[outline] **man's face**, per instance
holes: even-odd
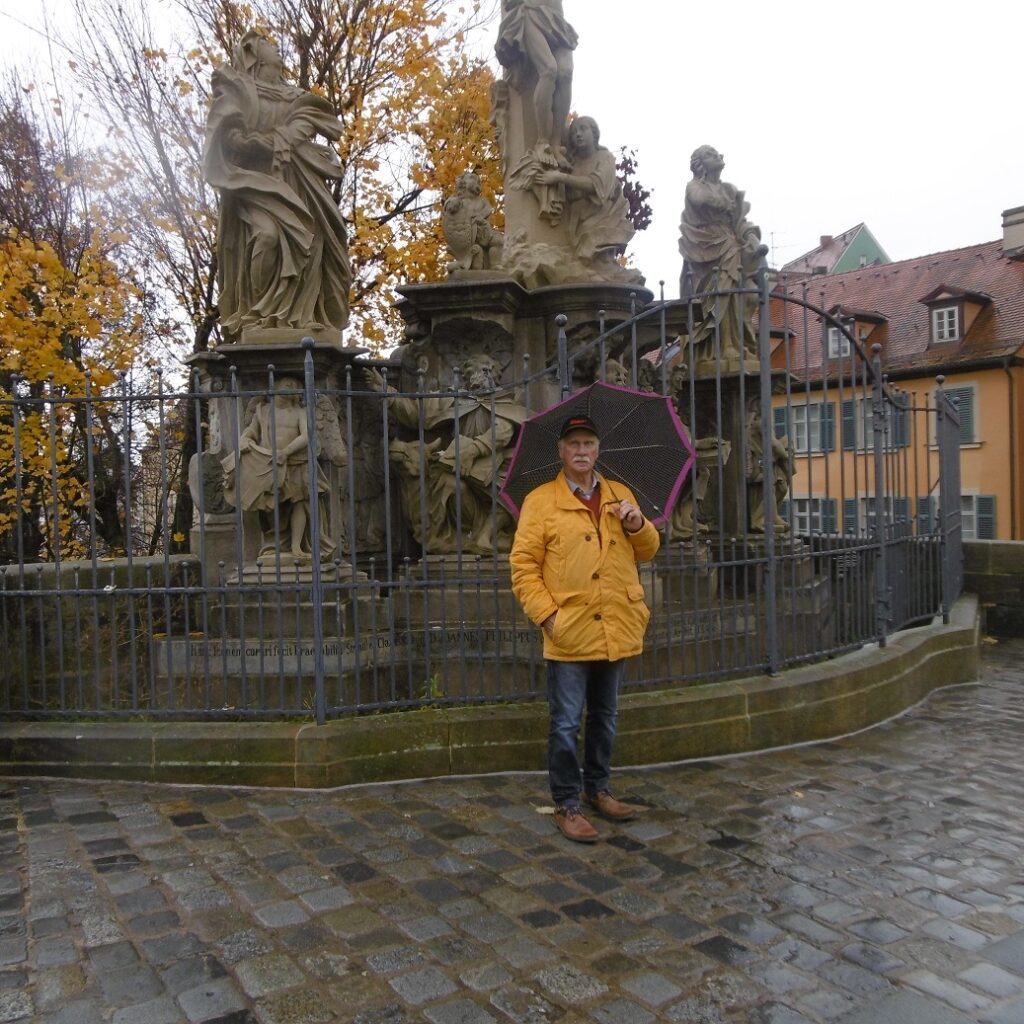
[[[588,475],[592,472],[599,453],[599,441],[596,435],[586,430],[574,430],[559,442],[559,455],[564,471],[578,475]]]

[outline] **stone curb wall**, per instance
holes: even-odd
[[[990,541],[966,541],[964,545],[965,588],[978,595],[983,614],[984,630],[992,635],[1004,638],[1024,638],[1024,542]]]
[[[7,775],[99,778],[185,784],[320,788],[434,776],[542,770],[545,763],[547,708],[542,702],[511,705],[439,708],[347,718],[320,727],[307,723],[14,723],[0,724],[0,773]],[[616,764],[641,765],[742,753],[839,736],[877,724],[907,709],[938,687],[972,681],[978,677],[979,609],[977,598],[967,595],[956,604],[949,626],[938,623],[894,635],[884,648],[873,646],[826,662],[800,667],[773,678],[764,676],[676,690],[627,694],[621,699]]]

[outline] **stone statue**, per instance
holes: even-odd
[[[622,276],[624,272],[615,259],[624,252],[635,231],[628,217],[628,206],[617,178],[614,157],[608,149],[599,145],[600,133],[596,120],[583,115],[573,121],[569,131],[571,168],[568,172],[556,169],[545,171],[540,179],[546,185],[565,185],[567,194],[569,239],[577,259],[585,266],[594,270],[604,279],[613,280]]]
[[[762,457],[763,453],[762,424],[760,413],[755,405],[748,414],[746,425],[748,515],[750,532],[763,533],[765,529],[764,494]],[[773,488],[775,503],[775,530],[782,532],[788,531],[788,524],[778,511],[789,492],[792,475],[792,462],[787,438],[778,438],[772,433]]]
[[[202,512],[206,517],[230,514],[234,510],[225,497],[225,477],[223,467],[217,454],[207,449],[192,456],[189,463],[188,480],[190,492],[196,512]]]
[[[442,214],[442,225],[448,246],[455,258],[447,267],[450,274],[458,271],[491,270],[500,267],[504,240],[502,234],[492,227],[490,221],[494,211],[488,200],[481,195],[481,179],[475,171],[468,171],[457,178],[455,194],[445,201]]]
[[[711,146],[701,146],[692,154],[690,165],[693,176],[686,189],[679,246],[684,259],[680,294],[684,299],[710,292],[749,287],[768,250],[761,242],[760,229],[746,219],[749,208],[742,191],[720,179],[725,159]],[[704,314],[702,321],[695,327],[691,342],[695,347],[696,363],[715,360],[715,336],[717,331],[722,361],[742,361],[744,357],[758,359],[757,338],[749,323],[750,302],[744,295],[710,297],[702,303]]]
[[[733,445],[728,441],[717,436],[708,436],[693,440],[696,459],[690,478],[690,486],[673,510],[669,524],[670,538],[675,541],[692,541],[696,538],[702,538],[710,532],[709,520],[713,517],[706,514],[704,506],[712,476],[729,462]],[[688,412],[689,384],[685,367],[677,365],[673,369],[669,379],[669,392],[677,412],[692,437],[693,433]]]
[[[220,322],[228,341],[239,341],[244,329],[284,329],[309,333],[332,330],[340,333],[347,323],[351,274],[344,221],[326,182],[341,175],[334,149],[314,141],[317,134],[335,143],[341,136],[341,124],[326,100],[283,81],[283,64],[276,45],[255,31],[248,31],[235,47],[231,62],[212,73],[213,100],[208,119],[204,151],[205,176],[221,195],[217,246]]]
[[[654,393],[659,390],[661,383],[660,368],[649,360],[641,358],[637,370],[637,389],[647,393]]]
[[[510,460],[516,433],[529,414],[511,395],[490,394],[501,372],[496,362],[485,354],[467,356],[461,367],[460,391],[457,408],[455,395],[430,396],[419,401],[399,395],[389,387],[390,408],[399,424],[418,436],[413,440],[391,441],[390,457],[403,481],[403,509],[416,539],[428,554],[451,554],[459,549],[457,512],[461,512],[462,550],[468,554],[489,555],[510,550],[514,522],[501,503],[492,507],[492,484],[499,486]],[[421,527],[420,480],[425,475],[426,537]],[[384,380],[370,375],[370,388],[383,392]],[[421,416],[425,446],[419,443]],[[456,432],[459,436],[456,463]],[[461,507],[457,509],[456,492]]]
[[[718,437],[704,437],[694,441],[696,460],[692,474],[689,492],[684,495],[673,510],[670,520],[670,539],[687,541],[709,534],[708,517],[705,513],[704,504],[713,473],[728,463],[732,447],[730,442]]]
[[[595,380],[602,380],[609,384],[625,387],[631,387],[631,378],[628,368],[619,360],[612,358],[607,358],[604,364],[602,378],[602,370],[598,366],[598,373]]]
[[[309,436],[306,409],[302,403],[299,381],[283,376],[277,382],[273,398],[255,397],[247,406],[237,452],[230,452],[222,461],[225,474],[225,497],[228,502],[246,512],[258,512],[263,535],[260,556],[280,554],[281,564],[309,564],[313,548],[310,530]],[[316,411],[317,434],[321,449],[337,466],[345,463],[346,455],[336,409],[328,396],[320,395]],[[321,530],[320,545],[321,561],[329,561],[336,547],[328,534],[329,480],[317,461],[317,478]]]
[[[555,223],[560,219],[565,194],[556,186],[552,187],[538,180],[545,169],[567,167],[564,140],[566,125],[571,105],[573,56],[579,37],[565,19],[561,0],[502,0],[502,14],[496,51],[511,87],[524,97],[525,151],[518,166],[511,170],[517,188],[533,188],[541,208],[541,216]]]

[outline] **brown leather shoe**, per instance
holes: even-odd
[[[584,794],[584,799],[588,805],[604,818],[613,821],[628,821],[634,819],[637,815],[636,809],[615,799],[608,790],[603,790],[594,795]]]
[[[564,836],[574,842],[587,843],[594,843],[600,834],[587,819],[578,806],[556,807],[554,817],[555,823]]]

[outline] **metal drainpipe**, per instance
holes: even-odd
[[[1002,362],[1003,367],[1008,379],[1008,397],[1010,454],[1010,490],[1011,540],[1018,540],[1017,517],[1017,500],[1016,491],[1017,487],[1016,444],[1015,387],[1014,379],[1010,367],[1011,356],[1004,356]]]

